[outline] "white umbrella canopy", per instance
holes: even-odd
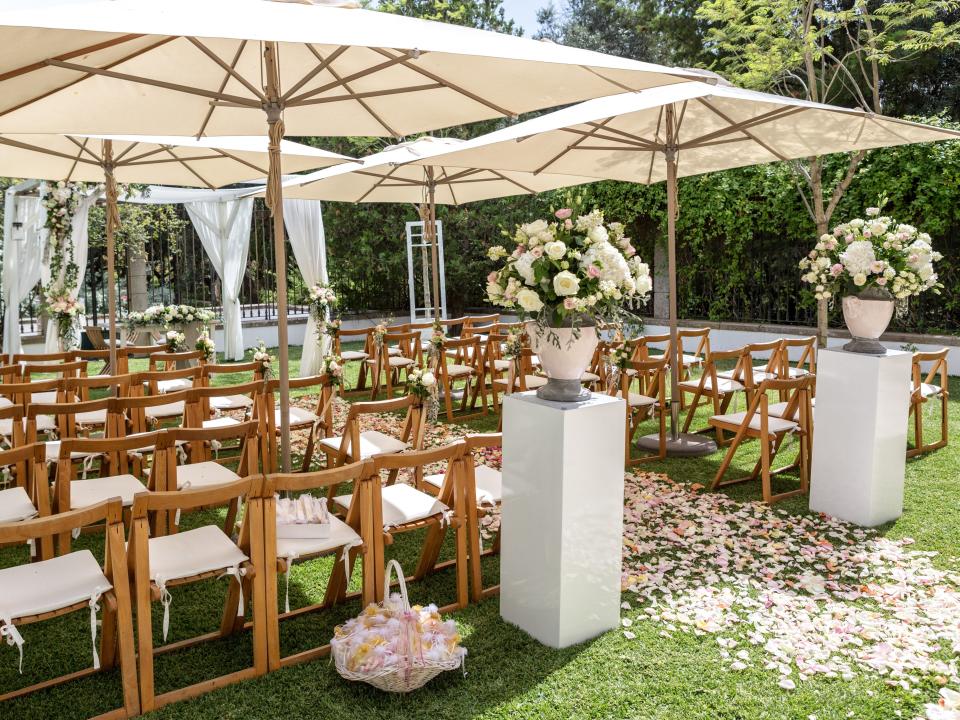
[[[669,320],[672,341],[671,366],[671,433],[667,451],[674,455],[704,454],[716,450],[715,443],[701,436],[677,433],[679,412],[676,277],[677,178],[745,166],[838,152],[960,138],[960,132],[853,110],[720,85],[693,82],[594,99],[468,141],[444,160],[451,166],[558,173],[643,183],[667,182],[668,226]],[[640,444],[655,448],[660,438],[648,435]]]
[[[207,134],[261,134],[266,120],[272,145],[266,199],[273,214],[277,269],[281,457],[283,471],[289,470],[289,401],[285,266],[279,141],[287,131],[303,135],[401,135],[496,117],[511,117],[529,111],[621,92],[688,80],[698,74],[527,39],[395,15],[309,2],[295,3],[267,0],[170,0],[160,3],[135,0],[0,0],[0,132]]]
[[[463,140],[427,136],[389,147],[383,151],[362,158],[359,165],[329,168],[294,178],[283,184],[285,197],[332,201],[363,202],[413,203],[419,205],[426,238],[431,247],[433,313],[436,318],[440,313],[439,262],[435,223],[435,208],[436,204],[455,205],[481,200],[537,193],[558,188],[593,182],[595,178],[478,168],[448,167],[445,162],[448,155],[465,145]]]
[[[265,176],[269,167],[268,138],[249,136],[200,138],[174,136],[10,134],[0,136],[0,176],[91,182],[105,182],[104,159],[105,142],[111,141],[114,167],[113,174],[116,182],[197,187],[212,189]],[[287,171],[302,172],[344,163],[355,164],[352,158],[290,141],[282,141],[281,150]]]

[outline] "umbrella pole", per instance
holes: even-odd
[[[441,318],[441,303],[439,273],[439,262],[438,239],[436,232],[436,215],[434,175],[433,168],[428,166],[426,170],[428,182],[428,214],[427,222],[431,251],[431,273],[433,301],[433,319]]]
[[[291,460],[290,435],[289,358],[287,312],[287,281],[282,189],[282,173],[280,145],[285,130],[282,118],[283,106],[280,93],[280,86],[276,42],[266,42],[263,47],[267,82],[266,93],[268,101],[265,107],[268,124],[269,146],[269,171],[266,195],[266,203],[272,214],[276,265],[279,361],[278,373],[280,402],[280,464],[282,472],[290,472]],[[274,412],[273,408],[266,408],[264,412]]]
[[[116,336],[117,297],[115,271],[115,236],[119,223],[119,216],[116,183],[114,173],[113,149],[111,140],[104,140],[102,151],[102,168],[104,172],[106,183],[106,201],[107,205],[106,222],[107,270],[108,318],[109,327],[108,331],[109,363],[111,375],[118,375],[118,365]]]
[[[676,134],[674,105],[666,105],[666,145],[665,154],[667,174],[667,218],[669,297],[670,359],[670,432],[666,444],[667,456],[700,456],[716,452],[717,446],[713,440],[702,435],[680,432],[680,400],[679,379],[682,368],[682,356],[678,338],[678,315],[676,261],[676,219],[678,215],[677,190],[677,156],[678,146]],[[660,440],[659,433],[640,438],[637,445],[647,450],[659,450]]]

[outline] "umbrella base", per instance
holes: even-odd
[[[714,453],[717,449],[716,441],[701,435],[689,433],[681,433],[675,438],[668,436],[666,442],[667,457],[698,457]],[[660,446],[660,434],[651,434],[638,439],[636,443],[639,448],[650,451],[658,451]]]

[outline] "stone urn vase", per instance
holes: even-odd
[[[581,379],[593,357],[598,343],[598,336],[592,318],[581,317],[576,323],[569,316],[564,322],[544,328],[535,322],[528,322],[526,327],[533,351],[538,355],[542,367],[548,378],[547,384],[537,389],[537,397],[554,402],[585,402],[592,394],[582,386]]]
[[[893,296],[883,288],[870,288],[855,295],[844,296],[842,300],[842,309],[845,323],[853,338],[850,342],[844,345],[844,351],[876,355],[884,355],[887,351],[878,340],[888,327],[893,315],[895,303]]]

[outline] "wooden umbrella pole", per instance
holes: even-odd
[[[670,404],[671,438],[676,441],[679,436],[679,412],[680,408],[679,385],[679,374],[682,364],[678,339],[678,318],[676,264],[676,224],[677,202],[677,168],[674,106],[671,104],[666,106],[666,146],[665,151],[667,174],[667,212],[669,299],[669,318],[671,353],[670,361],[671,369],[671,399]]]
[[[431,253],[431,267],[433,302],[433,319],[441,318],[441,301],[439,271],[439,260],[438,237],[436,231],[436,214],[434,173],[433,168],[428,166],[426,170],[428,185],[428,219],[427,224],[430,241]]]
[[[264,107],[267,116],[269,141],[269,171],[266,192],[266,204],[272,214],[276,265],[279,362],[278,372],[280,403],[280,438],[281,444],[280,463],[282,472],[289,472],[291,467],[289,372],[289,349],[288,344],[286,259],[282,191],[282,171],[280,146],[285,130],[282,117],[283,105],[281,100],[277,51],[276,42],[265,42],[264,47],[264,57],[267,83],[266,92],[268,100]],[[268,408],[266,412],[273,412],[272,408]]]
[[[104,140],[102,150],[102,161],[105,178],[107,211],[106,218],[107,272],[108,311],[109,335],[108,341],[109,349],[109,362],[111,374],[118,375],[117,345],[116,343],[117,293],[115,271],[115,237],[119,224],[119,216],[116,183],[114,173],[114,164],[112,140]]]

